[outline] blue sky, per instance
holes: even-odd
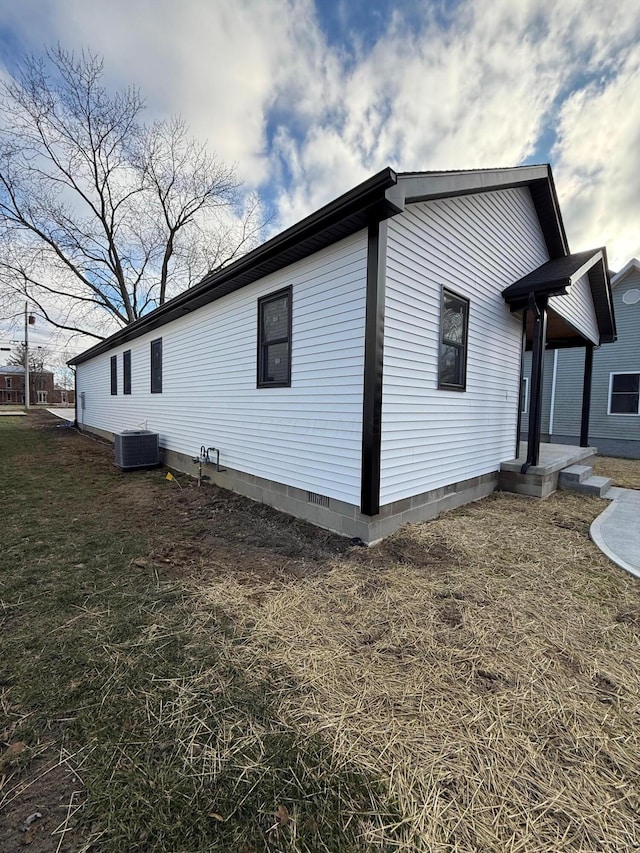
[[[196,134],[236,169],[248,188],[258,188],[275,210],[279,227],[288,225],[388,164],[401,171],[502,166],[551,161],[572,250],[576,251],[606,244],[614,269],[640,253],[640,4],[635,0],[620,0],[613,13],[609,0],[465,0],[428,2],[417,0],[233,0],[100,0],[0,0],[0,73],[9,74],[24,51],[42,52],[44,45],[60,42],[69,49],[87,47],[104,56],[108,82],[114,89],[133,82],[145,94],[150,119],[180,112]]]

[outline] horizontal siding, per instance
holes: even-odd
[[[640,289],[640,273],[633,270],[613,287],[614,305],[618,338],[616,343],[605,345],[595,353],[593,381],[598,390],[598,404],[593,406],[590,419],[592,435],[617,439],[640,441],[640,416],[607,415],[610,372],[640,372],[640,301],[633,304],[624,304],[623,297],[628,291]]]
[[[361,232],[135,340],[78,366],[78,391],[86,392],[85,424],[113,432],[145,426],[159,433],[161,446],[195,457],[202,445],[220,447],[222,465],[356,504],[360,502],[366,267],[366,234]],[[292,380],[290,388],[256,389],[257,298],[291,284],[293,288],[292,341]],[[150,394],[150,340],[163,338],[163,393]],[[132,395],[122,395],[122,351],[132,350],[131,367]],[[118,355],[118,396],[110,396],[109,359]]]
[[[604,345],[594,351],[589,436],[594,445],[599,438],[640,441],[640,416],[608,415],[609,376],[613,372],[640,372],[640,303],[630,305],[624,304],[623,297],[626,291],[640,288],[640,273],[632,272],[613,288],[613,300],[618,336],[618,342]],[[584,368],[584,348],[559,350],[555,402],[554,435],[579,436],[580,430]],[[551,374],[546,374],[545,381],[551,382]],[[543,421],[543,433],[548,430]]]
[[[570,435],[579,436],[581,427],[582,397],[585,355],[584,347],[559,350],[556,380],[553,432],[558,435]],[[594,380],[592,387],[592,410],[598,406],[597,397],[597,384]],[[594,375],[596,371],[596,360],[597,352],[594,352]]]
[[[543,373],[542,414],[542,432],[547,433],[550,420],[553,369],[554,351],[548,350],[545,353]],[[528,396],[527,413],[523,415],[522,422],[522,430],[525,434],[528,429],[528,419],[530,410],[531,394],[531,360],[532,356],[531,352],[525,352],[523,362],[523,376],[528,378]]]
[[[383,504],[499,469],[499,462],[514,456],[519,389],[521,342],[521,319],[511,314],[501,295],[501,290],[548,260],[548,254],[528,189],[509,190],[409,205],[405,212],[389,221],[386,292],[382,422],[381,500]],[[470,299],[467,389],[464,393],[437,389],[441,289],[442,285]]]
[[[598,346],[600,339],[599,330],[588,275],[584,275],[574,284],[569,287],[566,295],[549,298],[549,307],[566,320],[585,337]]]

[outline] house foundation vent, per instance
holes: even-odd
[[[329,508],[329,498],[326,496],[311,492],[307,492],[307,498],[309,503],[318,505],[324,507]]]

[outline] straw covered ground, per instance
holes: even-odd
[[[613,485],[625,488],[640,489],[640,460],[609,457],[603,456],[597,456],[593,464],[594,474],[611,478]]]
[[[501,493],[425,524],[407,527],[369,550],[212,487],[199,489],[184,476],[169,484],[161,471],[124,475],[112,468],[112,450],[70,430],[54,434],[48,420],[1,425],[10,452],[3,505],[5,552],[11,558],[0,575],[3,622],[0,639],[0,741],[0,849],[12,850],[26,838],[36,851],[128,851],[356,853],[360,851],[433,851],[437,853],[502,853],[506,851],[629,851],[640,846],[640,585],[603,556],[587,537],[590,523],[607,504],[597,499],[559,492],[543,503]],[[38,810],[42,817],[25,829],[25,818]]]
[[[638,844],[640,717],[640,601],[636,582],[612,569],[587,538],[588,525],[602,504],[563,493],[543,504],[501,495],[451,513],[432,523],[406,528],[368,555],[340,562],[328,573],[301,584],[275,585],[241,582],[231,576],[202,587],[202,604],[223,608],[246,633],[243,651],[247,672],[286,668],[305,689],[302,694],[282,690],[279,708],[283,721],[319,735],[331,745],[333,760],[385,781],[382,810],[362,821],[364,847],[438,851],[631,850]]]

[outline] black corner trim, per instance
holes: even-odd
[[[362,452],[361,490],[361,513],[370,516],[378,514],[380,506],[381,417],[382,411],[385,281],[385,268],[384,253],[386,246],[386,222],[375,222],[369,225],[368,235],[367,262],[365,341]]]

